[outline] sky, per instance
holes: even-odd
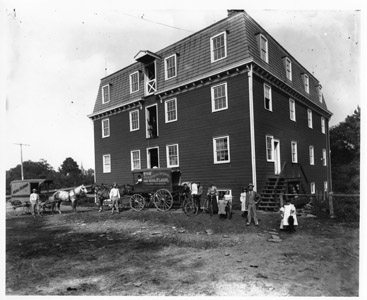
[[[334,1],[324,1],[329,5],[322,6],[315,1],[308,2],[312,7],[295,6],[288,2],[285,9],[278,0],[275,8],[270,0],[265,7],[250,7],[247,1],[227,1],[223,4],[212,0],[211,5],[201,6],[190,0],[177,6],[175,1],[140,1],[135,8],[123,1],[106,0],[102,1],[67,1],[20,0],[0,1],[1,15],[0,31],[1,57],[1,93],[2,105],[1,120],[2,148],[7,155],[0,155],[6,171],[21,163],[20,144],[27,144],[22,147],[23,161],[45,159],[56,171],[68,156],[87,169],[94,168],[94,151],[93,122],[86,116],[92,113],[101,78],[135,62],[133,57],[141,50],[157,51],[226,17],[228,8],[244,9],[271,35],[320,81],[328,108],[333,114],[330,124],[335,125],[344,120],[347,115],[351,115],[361,102],[361,15],[359,1],[348,1],[347,6]]]

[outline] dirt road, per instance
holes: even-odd
[[[29,214],[6,219],[6,295],[137,295],[196,296],[200,295],[233,296],[358,296],[359,232],[358,224],[342,224],[330,219],[299,217],[299,227],[294,235],[279,231],[279,214],[259,212],[260,226],[245,227],[245,221],[236,210],[231,220],[224,220],[204,214],[192,217],[185,216],[180,209],[167,212],[159,212],[154,209],[140,212],[128,210],[112,215],[107,211],[100,213],[94,208],[79,208],[79,212],[75,214],[69,211],[67,207],[62,207],[65,213],[61,215],[48,215],[34,220]]]

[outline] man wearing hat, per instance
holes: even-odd
[[[39,196],[37,192],[37,189],[34,188],[30,196],[31,210],[31,212],[34,218],[35,218],[36,212],[37,210],[38,216],[40,215],[39,210],[38,203],[39,205]]]
[[[248,191],[246,196],[247,202],[246,201],[248,213],[247,218],[247,224],[245,225],[249,226],[251,223],[251,221],[252,217],[253,217],[255,225],[258,226],[258,222],[256,210],[256,206],[258,203],[260,199],[260,195],[255,191],[253,189],[254,186],[251,182],[248,186]]]
[[[112,202],[112,210],[111,214],[115,213],[114,212],[114,207],[116,206],[117,213],[119,213],[119,204],[118,202],[120,198],[119,188],[118,190],[117,185],[118,184],[114,183],[112,188],[111,188],[109,196]]]

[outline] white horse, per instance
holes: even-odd
[[[83,185],[80,186],[73,189],[69,191],[65,191],[61,190],[57,191],[51,196],[49,201],[52,203],[52,211],[54,211],[55,205],[57,208],[59,213],[61,214],[60,207],[61,202],[64,201],[71,201],[72,203],[72,207],[74,212],[76,212],[76,208],[77,202],[78,197],[87,193],[87,188]]]

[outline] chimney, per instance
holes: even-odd
[[[230,17],[235,14],[239,13],[243,13],[245,11],[242,9],[228,9],[227,12],[228,15],[226,16]]]

